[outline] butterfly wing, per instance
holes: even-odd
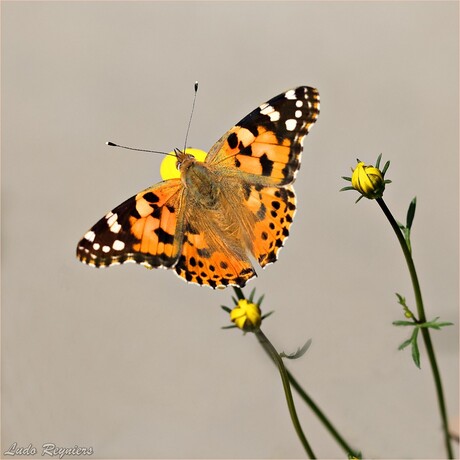
[[[223,174],[232,177],[236,175],[241,183],[239,201],[242,205],[239,214],[240,224],[245,230],[250,251],[262,267],[277,260],[277,255],[289,233],[289,229],[295,213],[296,201],[292,183],[300,166],[303,139],[319,116],[319,93],[315,88],[303,86],[285,92],[264,103],[239,122],[220,139],[212,148],[206,160]]]
[[[300,167],[300,159],[303,147],[302,142],[304,137],[317,119],[319,114],[319,93],[314,87],[302,86],[287,91],[273,98],[260,106],[244,118],[216,142],[206,158],[206,162],[230,168],[235,168],[242,172],[248,181],[254,181],[261,184],[282,186],[293,182],[297,171]]]
[[[283,245],[285,240],[289,235],[289,229],[293,220],[296,208],[296,199],[293,187],[290,185],[283,187],[260,187],[256,185],[248,186],[248,192],[244,198],[244,212],[241,213],[243,221],[247,221],[251,222],[251,252],[263,268],[267,265],[276,261],[279,250]]]
[[[160,183],[143,191],[121,204],[96,223],[84,236],[77,245],[77,258],[84,263],[97,267],[103,267],[130,262],[134,262],[152,268],[163,266],[169,268],[175,265],[182,244],[181,231],[183,224],[183,208],[181,204],[183,189],[180,179],[172,179]]]
[[[195,218],[185,217],[184,238],[180,256],[175,269],[177,274],[189,282],[209,286],[213,288],[234,285],[243,287],[248,279],[252,278],[256,273],[247,255],[246,249],[238,235],[240,231],[235,220],[227,222],[225,232],[218,223],[225,219],[225,214],[220,208],[212,215],[194,212],[200,210],[190,207],[184,213],[193,214]]]

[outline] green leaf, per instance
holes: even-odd
[[[255,288],[253,288],[248,298],[249,302],[253,303],[253,300],[255,292]]]
[[[398,298],[398,303],[403,306],[406,306],[406,301],[405,297],[404,297],[398,293],[395,293]]]
[[[342,178],[343,179],[347,181],[350,181],[351,183],[351,177],[345,176],[341,176]]]
[[[420,355],[418,346],[417,342],[417,338],[419,329],[415,328],[413,332],[411,340],[412,344],[412,357],[414,362],[416,366],[420,369]]]
[[[449,322],[443,322],[439,323],[436,321],[440,318],[438,317],[435,318],[435,319],[428,322],[422,323],[417,326],[420,328],[431,328],[436,330],[440,330],[443,327],[453,325],[453,323]]]
[[[398,221],[396,221],[398,225],[398,227],[402,230],[406,229],[405,228],[405,225]]]
[[[261,305],[265,296],[265,294],[263,294],[259,299],[257,302],[257,304],[259,307],[259,309]]]
[[[230,329],[238,327],[235,325],[228,325],[230,326],[224,326],[220,328],[222,329]]]
[[[261,316],[261,320],[263,320],[270,316],[274,313],[274,310],[271,311]]]
[[[406,244],[409,250],[409,252],[411,252],[411,248],[410,233],[410,228],[406,227],[405,227],[403,231]]]
[[[414,197],[409,206],[406,219],[406,227],[409,229],[411,229],[415,213],[416,207],[416,197]]]
[[[296,352],[289,354],[284,353],[286,352],[281,352],[280,355],[282,358],[293,359],[297,359],[304,355],[310,346],[312,342],[312,339],[310,339],[300,348],[298,348]]]
[[[436,325],[433,325],[429,327],[436,329],[437,331],[443,327],[453,325],[455,324],[451,322],[443,322],[441,323],[436,323]]]
[[[364,196],[365,195],[360,195],[359,197],[355,202],[355,204],[359,202]]]
[[[381,152],[378,156],[375,166],[378,170],[380,166],[380,162],[382,157],[382,153]]]
[[[229,307],[222,305],[221,304],[221,308],[228,313],[230,313],[232,311]]]
[[[407,321],[397,320],[398,321],[393,321],[393,323],[392,324],[396,326],[417,326],[416,323],[415,323],[411,321]]]
[[[345,187],[344,187],[338,191],[341,191],[339,192],[351,190],[355,190],[353,187],[349,186]]]
[[[382,176],[386,176],[385,175],[390,165],[390,161],[387,161],[384,166],[383,170],[382,171]],[[392,182],[390,181],[386,182],[388,183]]]
[[[407,346],[411,344],[412,340],[412,338],[411,338],[407,340],[402,343],[398,348],[398,350],[402,350],[407,347]]]

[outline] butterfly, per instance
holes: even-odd
[[[278,252],[288,235],[296,207],[296,198],[292,184],[300,165],[303,139],[318,118],[320,105],[318,89],[306,86],[300,86],[280,94],[258,107],[227,132],[213,145],[202,163],[181,150],[175,149],[180,177],[163,181],[135,195],[109,212],[86,233],[77,245],[77,259],[96,268],[132,262],[151,268],[161,267],[171,269],[188,282],[220,288],[232,285],[243,287],[256,274],[250,256],[262,267],[277,261]]]

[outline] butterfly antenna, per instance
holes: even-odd
[[[135,148],[124,146],[109,141],[105,143],[107,144],[105,145],[131,150],[144,152],[153,153],[157,153],[165,155],[177,157],[176,156],[175,154],[159,151],[145,149]]]
[[[184,147],[183,151],[185,152],[186,148],[187,141],[191,124],[193,114],[195,105],[198,88],[198,81],[196,81],[194,85],[194,97],[193,101],[192,108],[188,125],[185,138]]]

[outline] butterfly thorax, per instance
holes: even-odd
[[[218,206],[218,184],[210,168],[206,163],[198,161],[192,157],[190,158],[185,158],[180,165],[180,169],[182,182],[187,190],[187,196],[192,200],[201,206],[207,209],[216,209]]]

